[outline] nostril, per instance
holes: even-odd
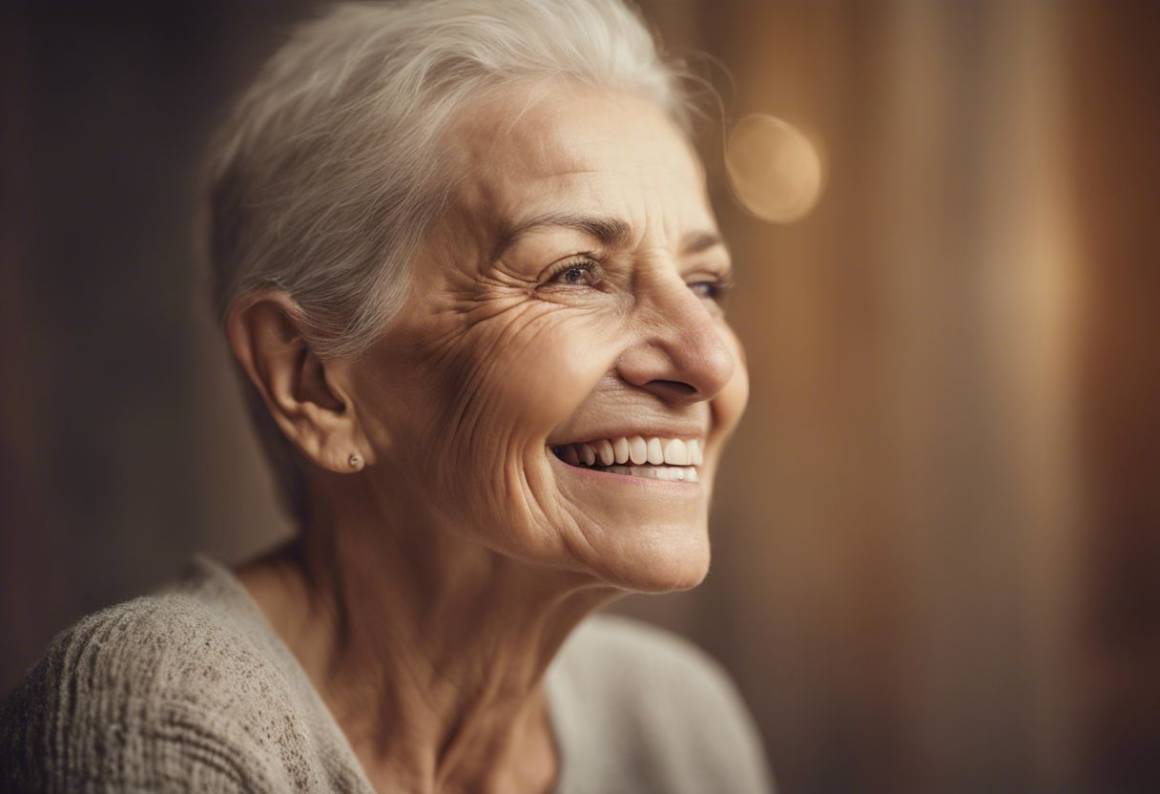
[[[713,399],[729,381],[735,364],[727,332],[707,321],[692,324],[670,322],[660,331],[650,328],[640,343],[632,345],[622,352],[616,363],[617,374],[627,383],[651,392],[661,399],[677,404]],[[709,317],[700,306],[697,310]]]
[[[692,385],[682,381],[657,379],[650,382],[649,386],[670,395],[678,397],[688,397],[693,396],[697,393],[697,389]]]

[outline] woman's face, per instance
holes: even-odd
[[[709,570],[708,505],[720,454],[746,403],[748,386],[742,352],[718,301],[730,280],[730,262],[707,201],[701,167],[680,132],[654,104],[630,96],[557,86],[538,95],[518,90],[482,105],[451,130],[446,155],[458,179],[449,205],[415,262],[414,298],[352,372],[351,397],[372,453],[366,474],[386,510],[423,511],[423,523],[530,562],[576,571],[623,588],[655,591],[694,586]]]

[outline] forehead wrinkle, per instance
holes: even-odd
[[[586,134],[577,137],[563,133],[576,125],[568,125],[568,108],[553,107],[539,85],[526,93],[491,97],[458,126],[456,145],[462,159],[462,176],[453,202],[459,211],[457,221],[468,228],[461,229],[477,246],[478,266],[484,270],[497,263],[519,234],[536,226],[558,225],[579,230],[602,242],[624,244],[645,232],[646,220],[642,228],[618,212],[611,215],[598,195],[603,192],[602,176],[625,178],[620,172],[631,173],[627,181],[649,187],[660,172],[671,173],[672,169],[655,161],[662,151],[654,148],[627,160],[619,146],[609,147],[610,129],[598,126],[594,138]],[[714,246],[707,241],[717,233],[710,209],[708,218],[694,220],[694,230],[684,233],[677,218],[664,218],[664,235],[676,254],[688,256]],[[677,143],[683,155],[677,170],[692,164],[690,176],[704,198],[704,169],[683,136]],[[612,158],[591,160],[591,146],[599,152],[612,152]],[[588,200],[578,201],[577,189],[588,195]],[[660,194],[667,194],[667,185],[657,184]],[[543,212],[528,219],[538,207]],[[648,204],[663,197],[654,194]]]
[[[480,267],[485,268],[498,260],[517,226],[527,226],[517,219],[522,204],[526,202],[530,184],[557,182],[563,178],[601,173],[602,169],[595,167],[550,135],[516,135],[513,139],[503,140],[502,136],[478,135],[474,129],[464,129],[459,148],[462,161],[462,176],[455,181],[450,218],[479,245]],[[619,233],[613,223],[592,222],[587,228],[597,236],[610,238]],[[497,156],[497,151],[513,147],[527,154],[515,159]],[[559,186],[552,186],[547,193],[558,194]]]

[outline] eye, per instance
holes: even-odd
[[[719,303],[723,302],[732,286],[731,283],[716,279],[689,282],[688,286],[691,291],[699,297]]]
[[[588,259],[573,259],[563,263],[549,275],[546,281],[547,285],[588,286],[596,286],[599,282],[599,266],[595,261]]]

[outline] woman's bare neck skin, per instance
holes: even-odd
[[[502,556],[459,537],[445,537],[400,515],[387,526],[372,501],[348,491],[359,489],[354,482],[337,485],[343,493],[317,496],[313,523],[294,540],[239,570],[239,577],[310,677],[347,737],[371,783],[380,791],[448,792],[465,791],[543,792],[553,788],[558,764],[542,688],[543,672],[573,626],[617,593],[570,573],[548,572]]]

